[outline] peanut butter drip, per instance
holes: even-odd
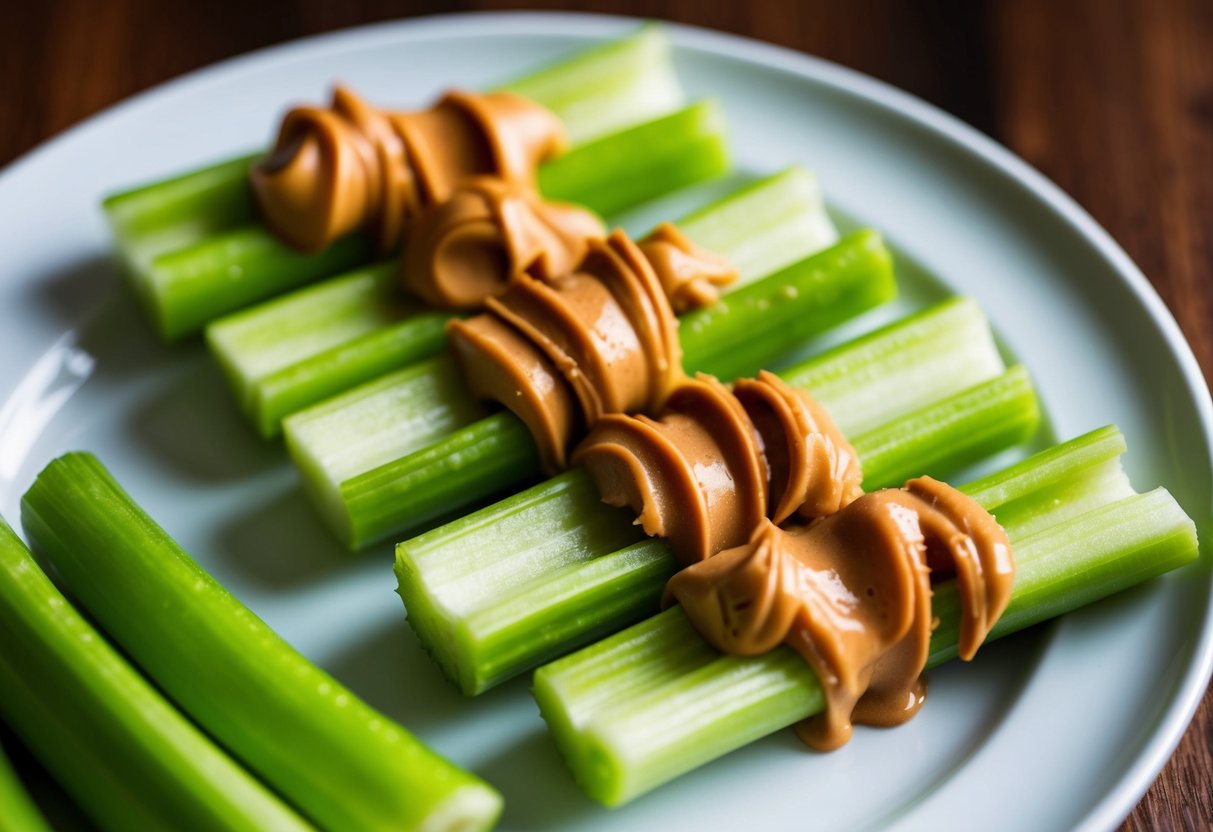
[[[440,308],[467,310],[483,309],[486,299],[504,293],[512,276],[524,272],[541,281],[551,281],[572,273],[588,252],[588,239],[605,236],[603,225],[590,211],[568,204],[544,201],[531,185],[516,179],[482,176],[462,180],[445,201],[421,213],[408,229],[402,269],[402,284],[412,294]]]
[[[376,109],[344,87],[336,87],[331,108],[304,106],[291,110],[283,120],[275,146],[269,156],[249,172],[254,196],[269,227],[290,245],[307,252],[319,252],[341,236],[364,227],[372,230],[384,252],[397,247],[407,223],[423,208],[446,200],[457,183],[469,176],[487,174],[531,185],[537,165],[561,152],[566,144],[563,126],[554,114],[522,97],[502,92],[483,94],[450,91],[431,109],[414,112],[390,112]]]
[[[668,222],[662,224],[639,243],[640,250],[653,266],[661,281],[673,309],[679,314],[715,303],[719,296],[719,289],[739,279],[737,271],[727,260],[692,243],[676,226]]]
[[[573,462],[585,466],[607,504],[632,507],[647,535],[667,537],[675,555],[683,565],[696,563],[747,541],[753,531],[768,515],[778,522],[795,513],[807,518],[831,514],[860,496],[862,475],[857,456],[823,408],[806,393],[790,388],[775,375],[763,372],[755,379],[738,381],[732,391],[707,375],[683,382],[670,396],[659,419],[615,414],[600,418],[574,455]]]
[[[925,697],[924,670],[932,628],[931,578],[955,576],[961,600],[960,656],[970,660],[1009,602],[1013,573],[1010,545],[1002,528],[979,504],[948,485],[926,477],[909,481],[903,489],[887,489],[862,496],[838,512],[804,527],[783,529],[767,521],[759,525],[748,542],[681,571],[666,584],[666,603],[678,601],[699,633],[719,650],[736,655],[758,655],[785,643],[799,652],[815,671],[825,693],[826,710],[796,727],[801,739],[818,750],[833,750],[849,741],[853,723],[887,726],[904,723],[918,711]]]
[[[638,248],[623,232],[617,231],[605,238],[586,241],[587,252],[575,272],[543,281],[524,273],[515,275],[503,293],[486,301],[486,314],[449,325],[448,332],[472,390],[499,401],[522,418],[536,440],[544,467],[551,473],[565,468],[577,426],[590,427],[606,414],[658,410],[682,376],[681,348],[677,336],[677,322],[654,269]],[[492,343],[494,335],[509,332],[510,347]],[[506,378],[531,386],[514,388],[500,379]]]

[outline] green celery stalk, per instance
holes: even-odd
[[[936,470],[954,470],[1025,441],[1033,435],[1039,421],[1038,404],[1026,369],[1020,365],[984,383],[964,390],[893,422],[888,422],[856,436],[852,443],[864,461],[864,489],[869,490],[897,485],[922,472],[927,462]]]
[[[754,374],[781,355],[802,346],[806,341],[895,297],[892,258],[880,235],[871,229],[852,232],[837,243],[758,280],[748,283],[722,296],[716,304],[693,311],[681,318],[680,335],[687,369],[706,372],[726,379]]]
[[[574,470],[396,546],[396,572],[411,628],[448,677],[466,694],[475,694],[650,615],[677,563],[663,540],[645,540],[629,512],[604,506],[586,472]],[[882,391],[887,425],[876,425],[852,437],[868,481],[887,481],[900,460],[883,438],[891,433],[919,451],[920,472],[944,476],[989,454],[992,448],[967,428],[973,422],[1008,426],[998,431],[1008,447],[1031,437],[1038,411],[1029,381],[1020,368],[1002,374],[1002,364],[983,315],[971,299],[949,301],[837,348],[792,370],[793,377],[852,374],[847,390],[840,382],[817,396],[842,425],[870,421],[869,414],[847,411],[846,403],[869,399],[872,388]],[[915,340],[928,369],[949,369],[932,388],[917,384],[917,376],[901,374],[901,357],[882,346]],[[891,427],[905,421],[930,434],[929,444]],[[969,332],[969,342],[957,343],[947,323]],[[1022,395],[1002,395],[1010,380]]]
[[[725,256],[737,269],[740,275],[739,286],[776,272],[837,242],[839,235],[827,212],[816,176],[799,166],[791,166],[778,173],[758,179],[723,198],[678,220],[677,225],[688,238],[700,245]]]
[[[248,192],[247,180],[248,170],[260,155],[256,154],[229,160],[159,182],[140,187],[110,196],[102,203],[108,222],[119,243],[120,254],[128,260],[128,267],[137,272],[147,268],[157,255],[198,242],[214,234],[250,223],[254,218],[254,208]]]
[[[150,311],[161,335],[170,340],[201,330],[210,321],[264,299],[368,262],[375,252],[369,236],[359,233],[346,236],[318,255],[303,254],[286,245],[257,221],[204,236],[186,245],[157,253],[131,274],[137,292]],[[716,102],[705,101],[649,122],[602,138],[564,155],[540,169],[540,186],[547,197],[584,204],[602,212],[619,210],[703,179],[723,174],[728,168],[724,121]]]
[[[19,537],[0,519],[0,714],[29,748],[100,827],[113,830],[150,829],[311,829],[310,825],[248,773],[181,714],[88,623],[50,582]],[[39,828],[36,819],[21,826],[21,808],[7,788],[0,800],[0,827]]]
[[[22,499],[22,516],[27,532],[58,572],[70,592],[162,690],[198,724],[318,825],[334,829],[488,828],[502,808],[499,794],[482,781],[433,753],[407,731],[375,711],[293,649],[195,563],[131,498],[93,455],[72,452],[49,463]]]
[[[556,742],[579,783],[594,798],[610,806],[625,803],[671,779],[747,743],[817,713],[824,705],[820,686],[805,662],[791,649],[782,647],[762,656],[745,658],[719,654],[698,637],[679,607],[674,607],[614,636],[537,670],[534,693]],[[1012,531],[1017,569],[1011,603],[990,636],[991,640],[1079,607],[1197,559],[1198,547],[1194,525],[1165,489],[1134,495],[1122,473],[1109,481],[1089,459],[1092,435],[1050,451],[1052,463],[1076,450],[1072,469],[1064,461],[1045,488],[1035,491],[1031,464],[1019,466],[1019,480],[1006,479],[1017,500],[1048,512],[1057,486],[1070,479],[1096,507],[1057,515],[1049,526],[1025,535]],[[954,586],[945,583],[936,588],[933,611],[942,621],[932,636],[930,667],[955,655],[958,608]],[[1093,439],[1117,453],[1104,436]],[[977,489],[980,499],[994,492]]]
[[[356,234],[316,256],[302,255],[277,240],[257,221],[246,175],[256,156],[245,156],[110,196],[102,204],[133,286],[163,339],[174,340],[194,333],[211,320],[255,302],[370,261],[374,249],[365,235]],[[584,187],[592,205],[631,204],[728,170],[722,119],[715,104],[702,103],[665,118],[685,102],[669,58],[669,46],[659,28],[645,27],[623,39],[581,52],[504,86],[529,96],[558,113],[576,144],[593,143],[612,133],[627,132],[618,143],[604,142],[599,150],[625,167],[614,177],[609,165],[590,166],[576,149],[543,174],[543,191],[552,198],[576,201],[575,187]]]
[[[358,464],[344,464],[340,472],[311,464],[306,441],[296,434],[312,422],[310,411],[302,411],[284,422],[289,447],[332,530],[353,549],[402,533],[519,484],[539,469],[535,447],[513,413],[497,413],[477,423],[431,440],[409,454],[358,454]],[[686,369],[730,377],[753,371],[810,338],[891,298],[895,291],[890,257],[879,236],[868,230],[854,233],[832,247],[730,293],[718,304],[682,316],[680,329]],[[399,436],[395,413],[385,410],[381,424],[384,435]],[[314,436],[328,438],[332,432],[317,430]],[[342,441],[340,436],[331,439],[334,446]]]
[[[277,436],[284,416],[388,372],[438,353],[445,345],[445,324],[450,316],[404,300],[397,288],[397,264],[385,263],[333,278],[219,319],[206,328],[207,343],[221,365],[242,409],[263,437]]]
[[[50,832],[50,827],[27,792],[4,752],[0,746],[0,815],[8,832]]]
[[[709,98],[672,113],[589,142],[541,167],[538,172],[539,191],[550,198],[577,202],[602,215],[610,215],[686,186],[720,176],[728,172],[730,166],[724,115],[718,103]]]
[[[505,83],[498,87],[542,103],[563,120],[571,143],[579,144],[656,117],[680,107],[685,99],[671,59],[668,40],[659,26],[647,24],[631,35],[584,50],[546,67]]]
[[[386,264],[359,270],[280,296],[215,320],[206,328],[207,341],[219,360],[242,407],[264,438],[278,435],[284,417],[387,372],[440,351],[445,344],[441,324],[446,317],[405,302],[395,289],[391,265]],[[694,221],[690,239],[709,241],[724,237],[717,229],[723,219],[752,232],[749,241],[734,243],[746,269],[755,263],[752,246],[769,243],[783,257],[795,259],[834,241],[836,234],[826,214],[813,176],[795,167],[745,189],[753,195],[741,206],[731,197],[700,212],[707,221]],[[552,189],[578,201],[593,198],[598,178],[613,177],[622,183],[630,158],[660,159],[646,131],[657,130],[670,150],[693,155],[696,142],[723,146],[722,127],[714,105],[702,104],[638,128],[613,135],[551,164]],[[681,183],[646,175],[636,178],[640,190],[629,190],[628,200],[638,200]],[[779,212],[746,216],[740,210],[766,196]],[[602,161],[617,155],[618,166]]]
[[[368,262],[374,254],[374,247],[368,235],[357,233],[341,239],[319,254],[312,255],[300,253],[279,240],[260,224],[250,224],[209,236],[189,246],[170,250],[156,256],[144,271],[131,274],[136,293],[141,299],[160,337],[170,341],[198,332],[211,320],[263,299]]]
[[[485,415],[485,407],[468,393],[452,356],[440,355],[398,370],[289,418],[285,424],[288,451],[303,476],[304,486],[327,524],[343,539],[350,539],[349,517],[340,499],[335,497],[327,483],[350,481],[375,468],[379,459],[405,457],[424,451],[429,444],[479,420]],[[390,424],[384,425],[384,413],[392,414]]]

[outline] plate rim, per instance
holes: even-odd
[[[729,59],[739,59],[811,81],[907,118],[956,150],[967,153],[1029,193],[1093,247],[1130,292],[1158,330],[1184,380],[1208,448],[1213,449],[1213,401],[1201,369],[1176,320],[1154,287],[1113,237],[1070,195],[1008,148],[950,113],[886,82],[825,59],[744,36],[666,20],[656,20],[677,45]],[[155,85],[100,110],[23,152],[0,169],[0,189],[41,159],[105,126],[164,99],[187,93],[256,65],[287,63],[301,57],[314,60],[319,52],[344,50],[354,43],[391,42],[405,33],[412,37],[425,33],[470,36],[522,34],[596,38],[643,24],[647,19],[622,15],[553,11],[448,12],[358,25],[269,45],[201,67]],[[1152,735],[1106,795],[1086,810],[1080,829],[1112,829],[1131,812],[1175,751],[1203,698],[1213,672],[1213,609],[1206,608],[1192,661]],[[1208,566],[1207,544],[1202,544],[1201,560]],[[1207,463],[1213,470],[1213,450]]]

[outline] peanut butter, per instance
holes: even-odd
[[[916,713],[925,698],[924,670],[932,627],[931,578],[956,576],[962,602],[960,657],[970,660],[1009,601],[1014,570],[1009,543],[1002,528],[979,504],[947,485],[926,477],[909,481],[903,489],[887,489],[862,496],[834,514],[802,527],[783,529],[766,520],[755,527],[750,541],[681,571],[667,584],[666,601],[680,603],[697,631],[719,650],[740,655],[757,655],[784,643],[799,651],[817,674],[827,698],[825,711],[798,726],[798,733],[809,746],[826,751],[847,743],[854,723],[888,726],[903,723]]]
[[[572,205],[542,200],[534,188],[516,179],[482,176],[465,179],[453,189],[447,200],[421,213],[408,229],[401,271],[404,289],[436,307],[460,310],[482,309],[487,298],[503,294],[512,276],[525,273],[542,281],[551,281],[572,273],[588,251],[588,240],[606,234],[602,224],[591,212]]]
[[[666,222],[662,224],[639,243],[639,247],[658,275],[673,309],[679,314],[715,303],[719,296],[719,290],[735,281],[738,275],[734,267],[723,258],[692,243],[674,224]]]
[[[306,252],[318,252],[343,235],[364,227],[372,230],[384,252],[397,247],[406,226],[423,208],[444,202],[458,183],[470,176],[486,174],[532,185],[538,164],[562,152],[566,142],[563,126],[555,115],[527,99],[505,92],[482,94],[450,92],[430,109],[416,112],[388,112],[372,107],[345,87],[337,87],[330,108],[304,106],[293,109],[284,117],[273,151],[249,173],[254,196],[269,227],[287,243]]]
[[[732,390],[763,442],[763,458],[768,470],[770,503],[767,514],[774,523],[779,524],[794,514],[805,520],[831,515],[862,495],[862,472],[857,454],[828,413],[807,391],[791,388],[771,372],[760,371],[756,379],[739,379]]]
[[[484,301],[488,311],[481,317],[451,323],[448,332],[471,388],[515,411],[531,429],[547,471],[562,470],[575,439],[571,426],[591,427],[607,414],[657,411],[684,377],[677,322],[664,287],[697,280],[688,264],[702,257],[707,274],[717,275],[721,261],[692,248],[676,264],[686,272],[680,280],[661,276],[670,258],[651,263],[640,247],[619,230],[606,237],[586,240],[586,253],[575,270],[562,276],[540,279],[524,271],[513,275],[501,293]],[[539,379],[544,389],[514,390],[488,375],[522,380]],[[484,340],[487,334],[510,332],[511,347],[492,347]],[[550,395],[547,386],[558,382],[568,394]],[[558,412],[567,402],[575,402],[576,412]],[[487,326],[483,317],[495,317],[501,326]],[[535,372],[538,355],[544,359],[543,372]],[[517,345],[524,341],[531,347],[524,351]],[[514,366],[504,366],[504,361],[518,361]]]
[[[732,391],[707,375],[684,381],[669,397],[659,419],[619,414],[604,416],[595,424],[572,458],[574,463],[585,466],[607,504],[632,507],[647,535],[667,537],[677,559],[688,566],[748,540],[754,528],[768,515],[779,521],[799,511],[807,518],[832,513],[859,496],[862,477],[856,454],[824,410],[806,392],[791,389],[776,376],[763,372],[757,378],[738,381]]]
[[[596,423],[573,457],[574,463],[585,466],[607,504],[632,507],[647,535],[666,537],[681,563],[695,563],[746,541],[767,510],[767,471],[762,452],[762,441],[738,400],[714,378],[702,376],[681,383],[667,401],[660,421],[641,415],[609,414]]]

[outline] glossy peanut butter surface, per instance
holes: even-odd
[[[805,526],[782,528],[768,521],[758,524],[749,541],[681,571],[668,582],[666,599],[681,604],[695,628],[709,643],[726,652],[753,656],[785,643],[798,651],[814,670],[825,692],[826,710],[798,726],[798,735],[812,747],[828,751],[848,742],[853,724],[894,725],[910,719],[922,705],[926,689],[922,678],[932,629],[931,580],[955,576],[962,600],[961,657],[970,660],[1009,601],[1013,574],[1010,546],[1002,529],[978,503],[947,485],[927,477],[911,480],[904,488],[867,493],[836,513]]]
[[[656,412],[684,380],[678,325],[667,287],[722,280],[735,279],[736,273],[719,258],[693,246],[671,226],[658,238],[649,238],[649,252],[679,247],[680,255],[646,255],[645,243],[637,244],[621,231],[584,240],[584,254],[571,272],[555,276],[553,267],[513,273],[500,292],[484,300],[485,314],[450,324],[449,335],[473,390],[510,408],[526,423],[536,441],[546,470],[563,470],[580,433],[610,414]],[[515,379],[528,388],[514,389],[498,381],[503,378]],[[503,336],[502,344],[490,344],[490,332]],[[563,261],[568,250],[552,255]],[[680,275],[666,274],[669,269],[681,269]]]
[[[491,176],[478,176],[464,180],[453,189],[446,200],[422,212],[408,229],[401,267],[402,284],[409,293],[439,308],[466,310],[482,309],[486,299],[504,293],[513,275],[527,274],[541,281],[551,281],[571,274],[587,253],[589,239],[605,236],[603,225],[593,213],[571,204],[543,200],[531,185],[518,180]]]
[[[481,94],[451,91],[430,109],[413,112],[391,112],[374,108],[345,87],[336,88],[331,107],[300,106],[284,117],[273,151],[249,172],[252,190],[266,224],[286,242],[306,252],[318,252],[343,235],[364,228],[372,230],[384,252],[396,248],[407,225],[423,208],[445,202],[458,183],[470,176],[487,174],[532,185],[537,165],[564,150],[564,126],[552,113],[524,98],[505,92]]]

